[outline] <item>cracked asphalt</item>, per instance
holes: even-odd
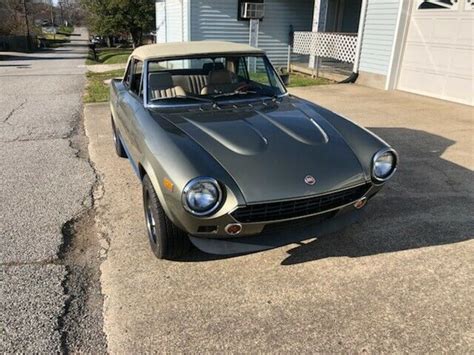
[[[64,255],[70,247],[62,232],[65,224],[78,218],[92,206],[91,190],[95,181],[95,175],[81,147],[85,139],[81,126],[82,108],[82,94],[85,83],[85,69],[84,62],[87,52],[87,33],[85,29],[77,29],[78,36],[73,36],[70,44],[55,50],[30,53],[2,53],[3,59],[0,63],[0,206],[1,266],[2,332],[0,348],[2,352],[27,352],[50,353],[67,351],[68,337],[64,331],[64,319],[73,294],[67,281],[71,266],[64,262]]]

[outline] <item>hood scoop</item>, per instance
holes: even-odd
[[[269,141],[279,137],[280,142],[289,140],[296,144],[317,145],[328,143],[329,137],[316,121],[298,110],[279,110],[266,112],[262,110],[250,110],[242,112],[209,112],[197,114],[185,114],[180,117],[187,123],[207,135],[214,142],[222,145],[236,154],[249,156],[263,153],[268,147]]]
[[[189,118],[183,115],[183,119],[206,134],[211,138],[236,154],[245,155],[253,155],[261,153],[267,148],[268,140],[250,123],[245,118],[238,120],[233,120],[232,124],[230,124],[226,121],[219,120],[211,121],[207,120],[205,121]]]
[[[291,117],[285,112],[278,112],[272,115],[265,114],[256,110],[255,112],[293,139],[301,143],[311,145],[315,145],[328,143],[329,139],[327,135],[321,127],[311,118],[304,115],[295,115],[295,111],[291,111]]]
[[[355,155],[336,130],[320,115],[311,116],[290,104],[282,103],[256,108],[185,112],[164,115],[167,119],[178,127],[214,157],[237,183],[247,203],[302,197],[350,187],[365,181],[361,167]],[[317,183],[310,185],[303,180],[309,175],[313,176]]]

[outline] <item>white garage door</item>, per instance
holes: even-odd
[[[411,13],[405,47],[399,76],[398,89],[467,104],[474,105],[474,0],[413,0],[414,4]]]

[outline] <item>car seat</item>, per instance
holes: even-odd
[[[171,74],[167,72],[160,72],[156,73],[149,73],[149,83],[150,95],[152,99],[163,98],[172,98],[178,96],[185,96],[186,94],[181,86],[176,86],[173,82]]]

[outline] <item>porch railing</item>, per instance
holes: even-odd
[[[357,35],[355,34],[324,32],[294,32],[293,52],[297,54],[308,55],[318,57],[330,58],[349,63],[354,63],[356,55],[357,39]]]

